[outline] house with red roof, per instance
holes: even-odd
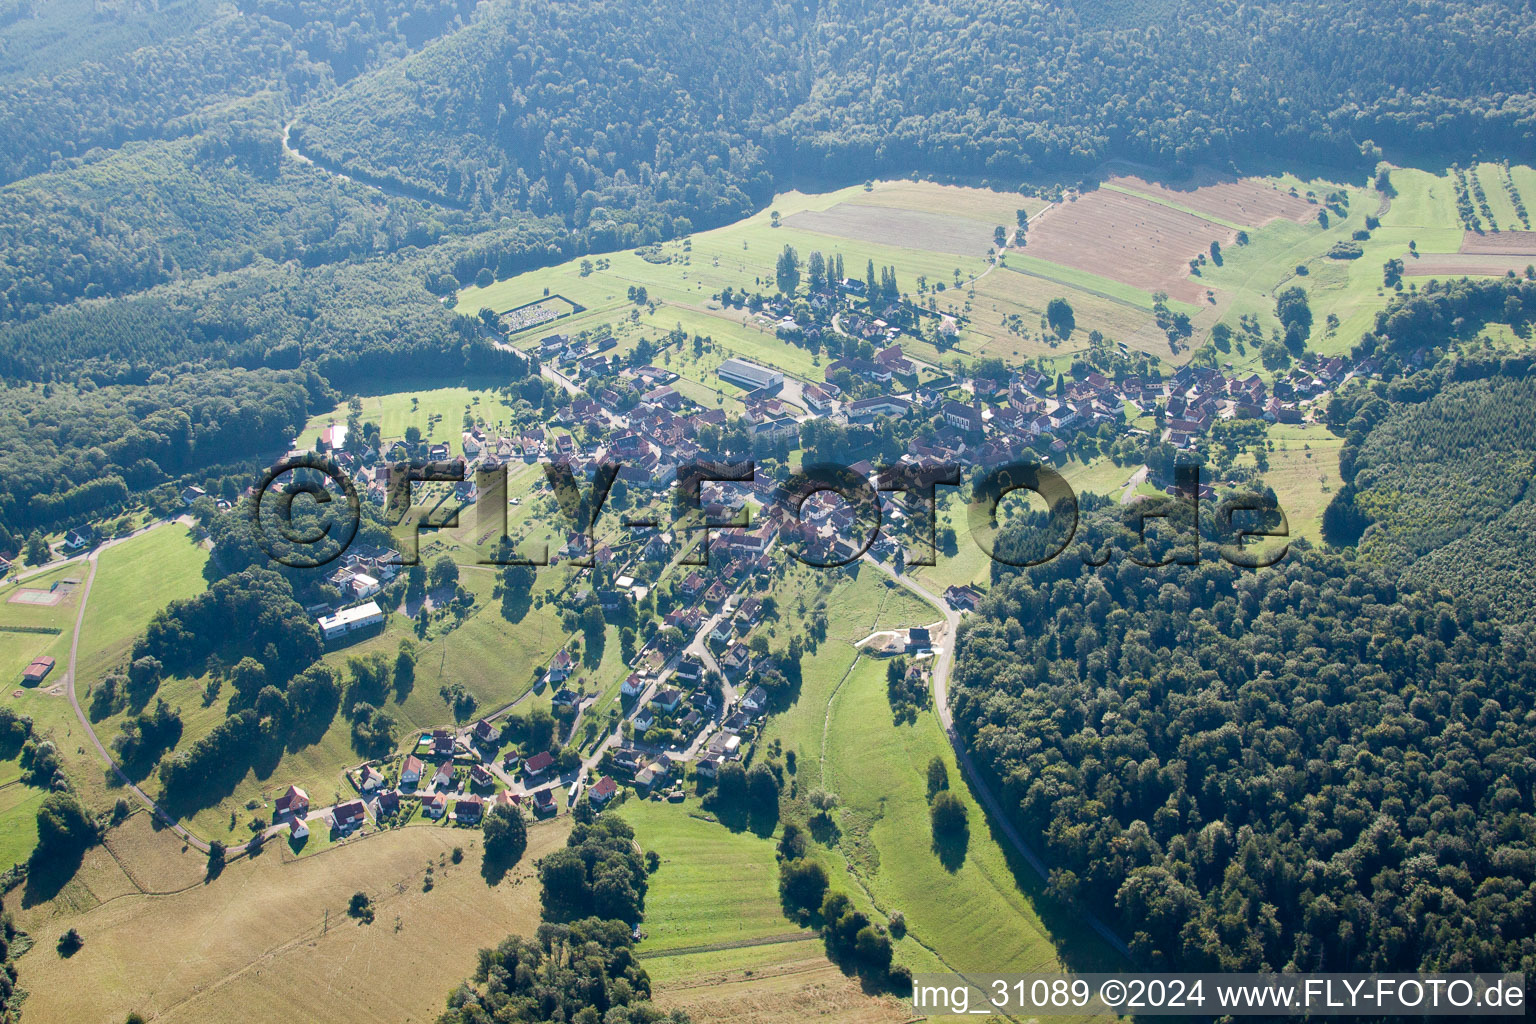
[[[543,774],[554,762],[553,756],[547,750],[527,759],[524,763],[524,772],[531,777],[537,777]]]
[[[308,813],[310,802],[307,793],[295,786],[291,785],[275,802],[276,814],[280,815],[287,813],[297,817],[302,817]]]
[[[334,827],[341,832],[346,832],[358,827],[366,821],[366,811],[364,803],[360,800],[353,800],[339,804],[333,809],[332,818]]]
[[[588,790],[589,800],[595,805],[601,807],[606,805],[617,793],[617,784],[612,777],[605,776]]]
[[[424,768],[423,761],[412,755],[407,755],[403,762],[400,774],[400,783],[403,787],[407,785],[414,786],[420,782]]]

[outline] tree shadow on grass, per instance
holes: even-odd
[[[970,830],[968,825],[957,831],[934,834],[931,847],[945,870],[952,874],[958,871],[963,865],[967,855],[970,836]]]
[[[813,838],[822,845],[828,847],[835,846],[841,837],[841,830],[831,815],[824,813],[817,813],[811,817],[808,823],[808,830]]]
[[[482,858],[481,871],[482,877],[488,886],[494,887],[504,880],[509,873],[518,863],[518,859],[504,856],[494,856],[487,854]]]
[[[520,623],[528,614],[532,606],[531,594],[525,590],[508,589],[503,591],[500,609],[502,617],[510,624]]]
[[[47,902],[55,898],[72,879],[83,861],[84,849],[79,849],[44,857],[34,856],[28,864],[27,878],[22,901],[23,908],[30,908]]]
[[[779,816],[777,806],[761,807],[751,805],[746,801],[728,804],[717,800],[708,805],[707,809],[712,812],[720,823],[732,832],[750,832],[762,838],[771,838],[777,828]]]

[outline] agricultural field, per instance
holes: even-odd
[[[771,327],[742,310],[722,308],[715,298],[724,287],[772,293],[775,258],[787,243],[805,257],[812,251],[843,254],[847,274],[862,277],[866,263],[895,266],[901,288],[913,296],[925,285],[939,312],[960,316],[964,324],[954,348],[943,354],[921,339],[903,338],[904,351],[929,364],[994,355],[1006,358],[1063,357],[1082,349],[1091,329],[1176,365],[1202,340],[1198,335],[1173,347],[1154,320],[1155,291],[1169,294],[1168,310],[1190,316],[1200,334],[1214,322],[1228,299],[1191,274],[1187,262],[1218,240],[1228,247],[1239,226],[1256,235],[1313,215],[1313,204],[1288,192],[1292,183],[1269,179],[1219,180],[1189,191],[1126,177],[1091,192],[1052,204],[1024,196],[916,182],[881,182],[819,195],[784,193],[767,210],[736,224],[644,249],[583,259],[459,292],[458,310],[505,309],[537,300],[546,290],[586,307],[554,328],[513,333],[512,344],[526,348],[552,329],[567,333],[606,327],[624,353],[642,338],[656,341],[676,327],[712,338],[717,360],[734,355],[769,364],[803,380],[822,380],[822,359],[774,337]],[[668,363],[713,404],[730,400],[734,391],[714,377],[708,359]],[[1048,301],[1065,296],[1076,311],[1078,332],[1064,341],[1037,327]],[[987,259],[997,225],[1011,232],[1019,209],[1031,218],[1025,246],[1008,248],[995,266]],[[635,287],[644,287],[649,304],[636,304],[628,297]]]
[[[1176,185],[1149,181],[1135,175],[1113,176],[1107,183],[1108,188],[1122,190],[1233,228],[1261,228],[1280,218],[1300,222],[1315,218],[1315,207],[1303,198],[1280,188],[1270,181],[1254,178],[1235,179],[1224,175],[1202,174]]]
[[[1025,253],[1034,258],[1109,278],[1149,292],[1160,291],[1191,305],[1205,301],[1205,288],[1189,277],[1188,259],[1208,250],[1213,240],[1227,247],[1235,238],[1235,229],[1128,191],[1104,187],[1053,207],[1031,222]]]
[[[848,273],[861,277],[866,261],[895,266],[901,288],[912,296],[924,282],[940,310],[963,321],[956,346],[942,354],[920,339],[902,338],[906,353],[933,366],[957,358],[1044,359],[1058,366],[1083,349],[1093,329],[1172,368],[1201,348],[1212,325],[1252,315],[1266,333],[1278,324],[1273,315],[1275,292],[1294,283],[1308,290],[1316,322],[1308,345],[1325,355],[1348,351],[1391,295],[1381,276],[1386,259],[1404,258],[1406,278],[1520,273],[1536,256],[1505,189],[1503,168],[1485,163],[1478,170],[1500,231],[1462,234],[1450,175],[1396,167],[1389,198],[1368,185],[1279,174],[1236,179],[1205,170],[1182,182],[1115,172],[1097,188],[1053,201],[912,181],[881,182],[819,195],[786,192],[764,212],[732,225],[657,246],[581,260],[459,292],[458,308],[465,313],[535,301],[547,289],[587,308],[557,322],[562,333],[606,327],[626,352],[643,338],[656,342],[677,326],[714,340],[708,356],[665,353],[689,397],[728,407],[738,392],[712,375],[720,360],[733,355],[775,366],[802,380],[820,381],[824,359],[774,337],[771,325],[743,310],[721,308],[714,298],[723,287],[772,293],[775,257],[786,243],[800,252],[842,253]],[[1241,339],[1217,358],[1237,373],[1273,373],[1260,362],[1258,341]],[[992,228],[1011,228],[1020,208],[1031,217],[1025,241],[989,262]],[[1064,340],[1044,328],[1043,311],[1053,298],[1066,298],[1075,312],[1076,329]],[[1172,343],[1153,319],[1157,292],[1167,296],[1167,310],[1190,317],[1192,333]],[[1517,188],[1536,196],[1536,171],[1516,165],[1508,175]],[[525,348],[547,331],[530,330],[513,336],[512,344]],[[1342,242],[1360,246],[1358,259],[1329,256]],[[637,305],[626,297],[633,287],[645,288],[650,305]],[[1329,208],[1327,197],[1340,194],[1348,201]],[[1212,241],[1220,244],[1220,261],[1209,253]],[[1381,223],[1367,230],[1367,215]]]
[[[788,217],[783,223],[791,228],[857,241],[972,257],[984,256],[994,248],[994,224],[957,215],[873,205],[856,204],[849,202],[820,211],[806,210]]]
[[[474,971],[476,949],[493,946],[509,933],[532,934],[540,920],[534,861],[564,843],[569,818],[530,826],[528,850],[519,865],[495,887],[486,887],[475,835],[449,829],[409,828],[386,831],[344,848],[292,860],[273,850],[229,862],[217,884],[203,884],[203,856],[185,850],[170,833],[152,831],[142,812],[108,834],[107,847],[94,849],[59,900],[18,912],[18,924],[39,940],[19,962],[20,986],[31,992],[24,1013],[36,1020],[122,1020],[131,1010],[158,1021],[198,1023],[234,1017],[258,1022],[333,1019],[326,1007],[345,1004],[367,1019],[422,1023],[436,1020],[448,991]],[[68,960],[54,952],[53,938],[72,926],[86,938],[85,947]],[[359,890],[373,899],[375,920],[367,925],[347,917],[347,901]],[[463,863],[450,862],[455,845],[463,848]],[[273,996],[278,991],[303,993],[297,1000]],[[430,866],[432,887],[423,891]]]

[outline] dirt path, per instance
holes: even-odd
[[[151,797],[129,779],[112,757],[94,730],[78,699],[76,688],[78,653],[88,601],[96,573],[100,553],[117,544],[165,525],[175,520],[154,523],[126,536],[109,541],[90,551],[86,558],[89,568],[81,593],[64,682],[67,696],[79,722],[101,758],[129,792],[172,830],[192,846],[207,853],[211,846],[182,826]],[[244,851],[244,844],[229,851]]]

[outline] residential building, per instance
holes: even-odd
[[[347,832],[362,825],[366,819],[366,812],[364,803],[360,800],[353,800],[339,804],[333,809],[332,816],[333,825],[337,831]]]
[[[275,815],[289,814],[298,817],[303,817],[308,813],[310,802],[307,792],[291,784],[286,791],[275,801]]]

